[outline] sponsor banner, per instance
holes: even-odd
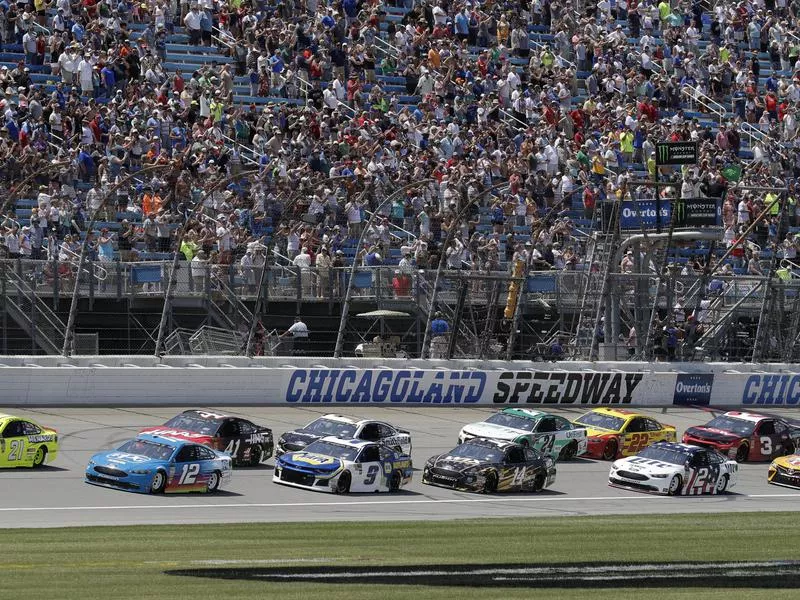
[[[294,403],[455,404],[589,404],[593,405],[630,404],[634,401],[637,388],[645,375],[641,373],[600,372],[578,373],[535,371],[466,371],[339,369],[295,369],[288,379],[284,402]]]
[[[714,374],[679,374],[677,377],[674,391],[673,400],[673,405],[710,405],[714,379]]]
[[[662,142],[656,144],[656,164],[660,166],[663,165],[675,165],[696,164],[698,159],[698,142]]]
[[[779,405],[798,406],[800,402],[800,374],[755,374],[746,376],[741,396],[741,405]]]
[[[715,226],[721,224],[721,208],[720,201],[715,198],[689,198],[676,201],[676,227],[683,227]]]
[[[637,201],[624,201],[621,206],[620,225],[622,229],[654,229],[657,227],[656,210],[656,200],[639,200]],[[671,216],[671,208],[670,201],[661,201],[659,222],[662,227],[669,227]]]

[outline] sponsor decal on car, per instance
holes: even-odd
[[[680,374],[677,376],[673,398],[673,405],[704,405],[706,406],[710,404],[714,378],[714,374]]]

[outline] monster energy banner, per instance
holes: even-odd
[[[665,165],[675,165],[696,164],[698,159],[698,147],[696,142],[666,142],[656,144],[656,163],[658,166]]]
[[[691,198],[674,201],[675,217],[675,227],[684,227],[713,226],[721,224],[721,211],[720,200],[716,198]]]

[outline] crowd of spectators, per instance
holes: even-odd
[[[800,97],[800,40],[795,33],[800,1],[775,0],[702,2],[603,0],[581,6],[552,0],[505,2],[399,0],[396,5],[352,0],[323,3],[313,0],[271,2],[192,0],[10,2],[0,1],[0,39],[4,47],[25,54],[16,65],[0,67],[0,161],[5,188],[4,250],[9,256],[70,258],[88,234],[93,258],[103,261],[163,258],[176,250],[192,263],[238,264],[245,275],[269,259],[321,271],[357,260],[368,266],[396,263],[399,271],[436,265],[444,251],[449,267],[494,272],[522,259],[535,269],[575,269],[587,258],[586,238],[601,222],[601,204],[626,198],[725,196],[722,217],[727,244],[746,234],[752,239],[730,266],[752,273],[763,267],[750,249],[769,248],[795,258],[797,243],[784,225],[800,226],[800,210],[792,182],[800,170],[796,108]],[[699,164],[678,169],[655,166],[655,143],[696,139],[701,147]],[[168,62],[168,39],[181,33],[201,61],[190,73]],[[10,218],[21,192],[35,199],[30,221]],[[633,183],[656,176],[675,185],[655,188]],[[371,213],[378,213],[360,248],[353,247]],[[745,230],[766,207],[770,216],[751,233]],[[758,52],[768,52],[770,67],[762,68]],[[786,193],[740,187],[789,188]],[[273,240],[278,258],[264,256]],[[93,214],[101,224],[87,232]],[[186,231],[179,248],[176,233]]]

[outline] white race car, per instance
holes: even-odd
[[[398,428],[385,422],[367,419],[355,419],[350,417],[334,414],[326,414],[316,419],[304,427],[284,433],[278,440],[275,453],[277,457],[285,453],[304,449],[312,442],[327,436],[331,436],[343,439],[356,439],[374,442],[379,442],[407,455],[411,455],[412,445],[410,432]]]
[[[273,475],[273,482],[300,488],[334,493],[396,491],[411,481],[413,471],[411,457],[382,444],[357,440],[346,440],[334,437],[326,437],[308,444],[305,450],[285,454],[277,459]]]
[[[615,461],[610,468],[609,485],[640,491],[669,495],[721,494],[734,487],[738,477],[738,463],[727,458],[715,450],[686,444],[669,442],[658,442],[646,448],[637,455]]]
[[[561,416],[524,408],[506,408],[488,417],[485,421],[473,423],[463,427],[459,434],[458,440],[459,444],[475,438],[484,438],[505,441],[511,441],[534,448],[545,454],[549,454],[555,459],[566,460],[586,453],[588,445],[586,429],[573,424]]]

